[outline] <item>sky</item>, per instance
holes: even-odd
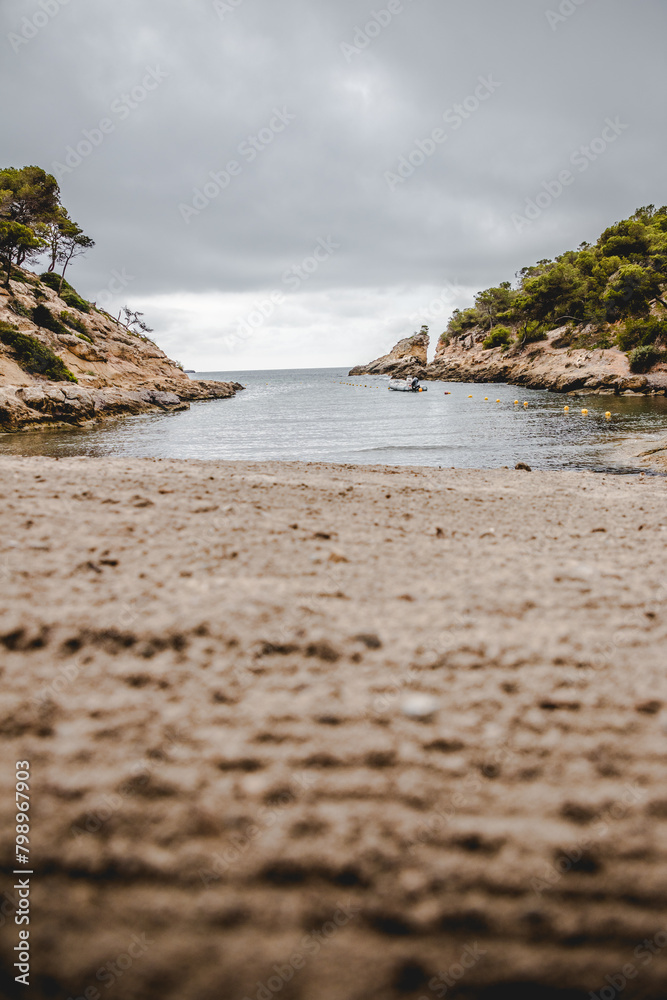
[[[665,102],[667,13],[665,0],[231,0],[113,0],[1,0],[0,19],[2,117],[0,166],[40,165],[57,176],[64,206],[97,244],[67,275],[79,292],[114,313],[124,304],[143,311],[159,345],[187,367],[202,371],[341,366],[368,362],[426,323],[431,329],[432,351],[454,308],[470,305],[477,290],[513,278],[520,268],[597,238],[602,230],[642,205],[667,203]]]

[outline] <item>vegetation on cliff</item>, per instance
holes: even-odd
[[[0,322],[0,341],[10,348],[17,363],[25,371],[33,375],[39,375],[54,381],[67,381],[77,383],[77,379],[64,363],[49,347],[27,334],[19,332],[18,328],[4,322]]]
[[[665,298],[667,283],[667,205],[657,209],[651,205],[637,210],[632,217],[612,225],[602,233],[595,245],[582,243],[577,250],[565,252],[553,260],[543,260],[518,272],[516,288],[508,280],[478,293],[473,307],[455,311],[441,340],[444,345],[473,333],[482,337],[484,348],[520,346],[546,338],[548,331],[566,325],[567,329],[553,346],[591,348],[617,348],[628,353],[632,370],[644,371],[667,356],[662,348],[667,346],[667,304]]]
[[[52,274],[58,262],[63,266],[62,274],[57,276],[58,286],[55,290],[61,292],[67,267],[76,258],[94,246],[94,242],[69,215],[60,200],[60,190],[55,178],[36,165],[19,168],[5,168],[0,171],[0,262],[5,272],[4,286],[9,289],[12,269],[34,260],[48,252],[50,262],[48,272]]]

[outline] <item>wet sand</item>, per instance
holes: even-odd
[[[667,792],[665,773],[667,480],[658,477],[287,464],[81,459],[0,459],[1,684],[3,925],[0,929],[3,996],[139,1000],[381,1000],[447,997],[581,1000],[626,981],[622,997],[665,998],[667,977]],[[13,984],[14,761],[31,761],[31,987]]]

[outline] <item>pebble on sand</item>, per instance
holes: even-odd
[[[401,710],[403,714],[411,718],[423,720],[428,720],[438,711],[440,704],[437,699],[430,695],[422,693],[414,693],[404,698],[401,704]]]

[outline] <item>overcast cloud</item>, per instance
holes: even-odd
[[[113,0],[3,0],[1,9],[3,124],[0,136],[1,165],[38,164],[59,175],[64,205],[98,245],[68,276],[83,294],[115,308],[126,302],[145,311],[161,347],[198,371],[352,364],[372,359],[426,321],[437,336],[455,305],[466,305],[478,288],[513,278],[517,268],[576,246],[644,203],[666,203],[665,48],[666,0],[284,0]]]

